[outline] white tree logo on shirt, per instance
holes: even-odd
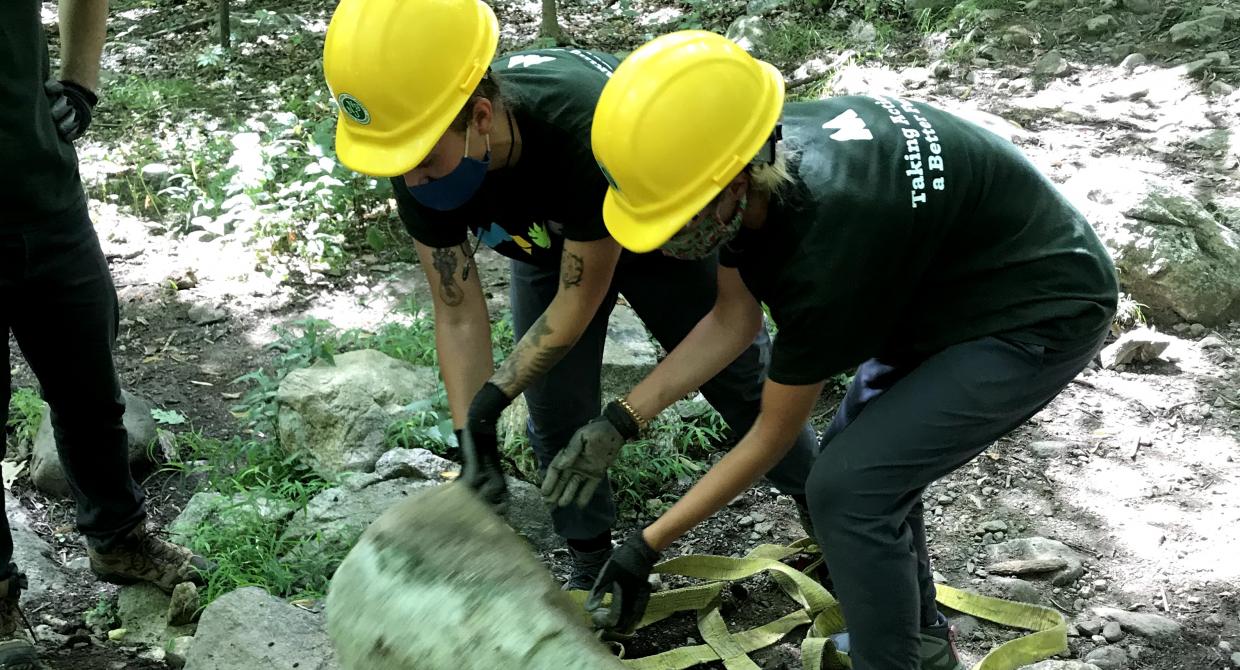
[[[536,65],[557,60],[553,57],[549,56],[543,56],[535,54],[524,54],[511,57],[508,63],[508,70],[519,66],[527,69],[530,65]]]
[[[830,135],[831,139],[838,141],[863,140],[873,140],[872,132],[866,127],[865,121],[851,108],[822,125],[822,129],[833,129],[837,131]]]

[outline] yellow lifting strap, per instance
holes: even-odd
[[[828,636],[846,630],[839,603],[819,582],[781,561],[793,555],[817,553],[817,547],[808,538],[786,546],[768,544],[758,546],[743,558],[702,555],[679,556],[655,566],[654,573],[705,580],[703,584],[653,594],[638,629],[645,627],[683,611],[695,611],[703,644],[686,646],[642,658],[622,660],[629,670],[684,670],[707,662],[721,661],[728,670],[760,670],[747,654],[776,643],[797,627],[812,624],[802,645],[803,670],[838,670],[852,667],[847,656],[837,652]],[[954,610],[1006,626],[1032,631],[1028,635],[1006,642],[990,652],[972,670],[1015,670],[1067,650],[1066,622],[1058,612],[1049,608],[979,595],[938,584],[938,603]],[[729,631],[719,611],[720,594],[727,583],[740,580],[767,571],[775,582],[801,609],[760,627],[734,633]],[[583,604],[587,593],[579,590],[569,595],[579,604]]]

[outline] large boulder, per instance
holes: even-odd
[[[544,670],[620,670],[625,666],[594,638],[585,623],[584,613],[572,604],[537,559],[500,518],[458,484],[420,491],[392,508],[370,527],[333,576],[327,599],[328,628],[344,670]]]
[[[314,497],[305,508],[294,515],[284,530],[283,539],[295,548],[288,558],[300,565],[319,565],[330,573],[338,564],[329,557],[343,557],[366,528],[394,505],[420,490],[437,486],[441,480],[398,478],[372,483],[361,488],[350,485],[326,490]],[[539,490],[527,482],[509,478],[509,503],[504,516],[508,523],[538,551],[548,551],[562,546],[563,541],[557,536]]]
[[[386,449],[387,428],[395,421],[407,415],[407,407],[415,401],[434,396],[438,387],[438,378],[434,368],[418,367],[373,350],[362,350],[334,356],[334,364],[321,361],[313,366],[289,373],[281,383],[277,392],[279,438],[284,449],[306,454],[316,471],[329,478],[345,471],[370,471]]]
[[[44,403],[43,419],[34,442],[31,464],[31,479],[36,487],[48,494],[66,497],[72,495],[58,452],[50,415],[50,408]],[[157,437],[156,425],[151,413],[153,406],[150,401],[122,390],[125,407],[123,421],[128,437],[129,458],[131,469],[140,474],[151,466],[151,447]]]
[[[626,394],[658,364],[657,354],[646,327],[631,307],[618,303],[611,314],[603,356],[602,378],[603,398],[610,398]]]
[[[286,670],[336,670],[340,668],[324,628],[321,616],[293,606],[257,587],[249,587],[225,594],[208,606],[202,616],[193,642],[186,657],[185,670],[236,670],[243,669]]]
[[[33,603],[42,603],[59,597],[71,590],[68,573],[57,558],[55,552],[50,545],[31,529],[31,517],[16,498],[7,489],[4,493],[4,503],[13,542],[13,560],[27,576],[29,587],[22,595],[28,606]]]
[[[1132,168],[1129,161],[1105,161],[1076,175],[1064,187],[1064,191],[1091,221],[1114,257],[1125,292],[1147,307],[1146,315],[1158,322],[1194,322],[1212,326],[1240,318],[1240,223],[1214,213],[1189,190],[1150,171]]]

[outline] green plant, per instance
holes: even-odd
[[[1118,334],[1138,327],[1145,326],[1147,322],[1143,310],[1148,306],[1134,300],[1128,293],[1122,293],[1119,297],[1117,310],[1113,318],[1111,329],[1113,333]]]
[[[12,391],[10,395],[6,428],[6,433],[10,434],[10,445],[15,449],[32,446],[42,421],[44,404],[42,398],[34,390],[23,388],[17,388]]]
[[[83,615],[83,619],[87,625],[103,630],[110,630],[114,627],[119,615],[114,598],[108,595],[103,595],[93,608],[89,610]]]
[[[627,445],[609,471],[616,503],[621,514],[630,518],[660,513],[675,500],[674,489],[688,486],[709,467],[708,462],[712,455],[718,452],[727,430],[726,426],[717,413],[712,411],[696,419],[684,421],[676,417],[661,419],[652,425],[645,438]]]

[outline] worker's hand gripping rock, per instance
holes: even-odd
[[[585,604],[586,609],[591,612],[594,625],[598,628],[622,635],[632,634],[643,617],[650,598],[651,590],[648,577],[661,555],[646,543],[640,530],[616,550],[604,566]],[[611,594],[611,602],[605,607],[603,602],[605,594]]]

